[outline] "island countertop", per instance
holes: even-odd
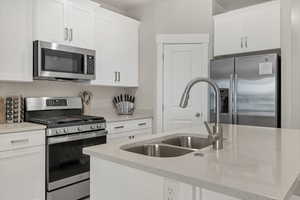
[[[141,170],[203,188],[213,191],[242,199],[251,200],[287,200],[291,195],[297,184],[300,172],[300,130],[295,130],[255,127],[232,125],[224,125],[224,149],[219,151],[215,151],[210,147],[202,149],[203,157],[195,156],[193,152],[180,157],[170,158],[156,158],[132,153],[119,149],[124,145],[129,144],[108,144],[85,148],[84,151],[88,155],[120,164],[129,167]],[[178,133],[186,133],[207,135],[205,128],[193,128],[148,136],[140,139],[133,143],[157,138]]]

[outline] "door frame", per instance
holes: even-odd
[[[179,44],[200,44],[204,45],[207,50],[207,55],[209,55],[209,44],[210,40],[209,33],[204,33],[206,34],[160,34],[156,36],[157,50],[157,56],[156,79],[156,97],[154,107],[154,127],[155,133],[159,133],[163,132],[163,113],[164,91],[163,86],[164,88],[163,80],[164,82],[164,46],[166,45]],[[209,57],[207,57],[207,64],[209,61]]]

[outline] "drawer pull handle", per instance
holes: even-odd
[[[148,124],[146,123],[139,123],[138,126],[146,126]]]
[[[119,127],[114,127],[114,129],[123,129],[125,127],[123,126],[117,126]]]
[[[29,141],[29,139],[21,139],[19,140],[13,140],[12,139],[11,144],[17,144],[24,143],[28,143]]]

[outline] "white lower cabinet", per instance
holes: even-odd
[[[137,139],[140,137],[147,135],[151,135],[152,133],[152,119],[143,119],[139,120],[134,120],[119,122],[108,123],[107,125],[108,133],[107,139],[107,143],[117,143],[129,141]]]
[[[6,147],[0,149],[0,186],[1,190],[0,195],[0,200],[44,200],[45,198],[45,131],[34,131],[36,132],[4,134],[0,136],[1,147]]]

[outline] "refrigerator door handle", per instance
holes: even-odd
[[[238,121],[237,117],[238,119],[237,114],[237,93],[238,75],[236,74],[234,75],[234,79],[233,83],[234,83],[233,89],[234,87],[233,92],[234,90],[233,99],[233,106],[234,104],[233,109],[233,124],[237,124],[238,122],[236,121]]]
[[[233,109],[234,102],[234,75],[232,74],[230,74],[230,84],[229,99],[229,108],[230,122],[233,123],[234,123],[233,118],[234,107]]]

